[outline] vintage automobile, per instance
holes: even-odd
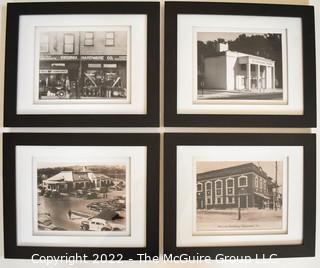
[[[51,197],[54,198],[59,198],[61,196],[60,192],[56,190],[52,190]]]
[[[57,227],[53,224],[51,219],[50,214],[44,213],[38,215],[38,229],[41,230],[56,230]]]
[[[104,206],[100,204],[102,203],[100,202],[93,202],[87,205],[87,207],[88,209],[99,212],[103,210]]]
[[[45,189],[44,195],[43,193],[44,197],[51,197],[52,191],[47,189],[46,191]]]
[[[88,194],[87,192],[86,198],[89,199],[96,199],[98,196],[96,192],[89,192]]]
[[[111,225],[106,222],[105,220],[96,218],[92,218],[85,221],[82,221],[81,224],[80,229],[86,231],[111,231],[112,229]]]
[[[87,205],[87,208],[94,211],[100,212],[105,209],[111,209],[116,211],[120,211],[125,209],[125,199],[123,199],[119,197],[118,199],[114,199],[106,201],[92,202]]]
[[[123,230],[123,224],[119,223],[117,220],[121,219],[122,217],[117,213],[113,211],[108,209],[104,209],[102,212],[97,215],[93,217],[88,218],[88,219],[81,222],[80,229],[86,231],[119,231]]]
[[[79,190],[76,190],[75,196],[79,198],[82,197],[83,197],[88,193],[86,191],[82,189],[77,189]]]

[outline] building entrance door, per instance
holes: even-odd
[[[247,208],[246,200],[246,196],[245,195],[241,195],[240,198],[240,207],[243,208]]]
[[[197,197],[197,209],[204,209],[205,207],[204,203],[204,199],[200,197]]]

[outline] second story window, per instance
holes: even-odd
[[[208,205],[212,205],[212,183],[213,182],[209,181],[205,183],[205,188],[206,192],[207,202]]]
[[[197,190],[198,192],[202,192],[202,183],[198,183],[197,186]]]
[[[215,180],[215,195],[218,196],[222,196],[222,182],[221,180],[217,180],[216,182]]]
[[[74,53],[75,38],[74,34],[65,34],[64,37],[64,53]]]
[[[248,180],[247,176],[240,176],[238,179],[238,187],[244,187],[248,186],[248,184],[247,180]]]
[[[106,32],[105,39],[105,46],[114,46],[115,44],[115,33],[113,32]]]
[[[94,33],[92,32],[85,32],[84,41],[84,45],[87,46],[93,46],[94,44]]]
[[[226,193],[228,195],[234,195],[234,178],[228,178],[226,181],[227,190]]]
[[[49,36],[46,34],[41,34],[40,37],[40,52],[49,52]]]

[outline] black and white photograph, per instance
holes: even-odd
[[[35,94],[35,102],[45,103],[45,101],[56,100],[55,103],[61,103],[60,100],[75,100],[88,103],[99,100],[108,103],[130,103],[130,27],[122,26],[109,26],[105,27],[37,27],[37,39],[38,45],[34,54],[39,57],[39,64],[35,71],[37,80],[35,83],[36,87]]]
[[[260,102],[286,104],[287,102],[286,81],[284,76],[286,68],[285,63],[286,53],[284,45],[286,38],[285,31],[256,33],[252,32],[231,32],[233,31],[217,32],[196,32],[197,48],[197,65],[196,102],[225,101],[230,101],[233,103],[241,102],[254,103]]]
[[[287,232],[284,227],[283,207],[283,170],[285,167],[283,161],[218,161],[196,161],[197,178],[196,193],[196,234],[202,234],[207,232],[216,234],[229,232],[235,234],[246,234],[252,232],[256,234],[275,233],[275,234]]]
[[[109,231],[109,233],[123,233],[129,229],[127,225],[128,210],[127,199],[127,166],[122,163],[102,164],[104,163],[94,163],[40,162],[37,163],[37,229],[39,232],[46,231],[89,231],[100,232]]]

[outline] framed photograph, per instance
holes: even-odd
[[[165,186],[164,253],[176,256],[184,254],[191,258],[205,258],[216,259],[228,256],[243,258],[274,258],[315,256],[316,172],[316,142],[315,135],[309,134],[209,134],[205,133],[191,134],[170,133],[165,135]]]
[[[159,123],[159,3],[153,2],[99,2],[95,3],[90,2],[49,2],[44,3],[7,3],[6,57],[5,70],[5,127],[116,127],[143,126],[156,127]]]
[[[80,256],[86,260],[109,261],[133,260],[142,258],[137,254],[146,254],[150,256],[158,256],[159,237],[158,233],[159,185],[159,134],[153,134],[47,134],[5,133],[4,138],[4,240],[5,258],[36,258],[42,256]]]
[[[189,2],[167,2],[165,6],[165,120],[165,125],[171,127],[177,126],[186,127],[316,127],[316,91],[314,11],[313,6],[301,6],[258,4],[248,4]]]

